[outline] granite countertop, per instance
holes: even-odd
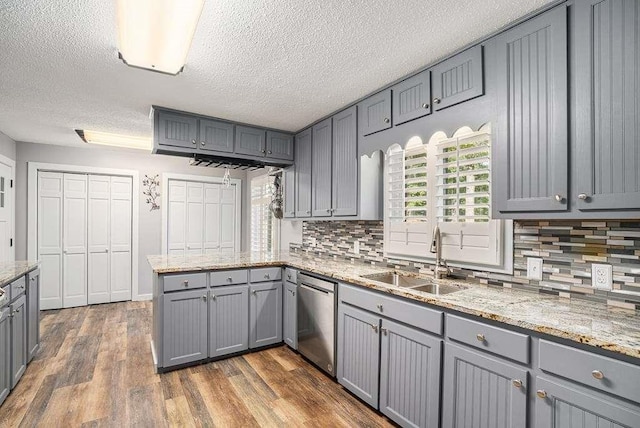
[[[10,262],[0,263],[0,287],[3,287],[12,282],[16,279],[35,269],[39,266],[39,262],[35,261],[16,261],[14,262]]]
[[[259,253],[246,252],[219,255],[185,256],[149,256],[148,260],[154,272],[159,273],[218,270],[267,266],[288,266],[361,286],[519,327],[586,344],[640,359],[640,311],[611,307],[603,303],[577,299],[569,299],[516,289],[493,287],[469,281],[439,280],[435,282],[466,287],[454,293],[438,295],[392,286],[362,276],[392,271],[393,269],[379,267],[369,264],[289,252]],[[424,275],[413,275],[430,279],[434,278]]]

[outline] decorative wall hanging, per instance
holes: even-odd
[[[151,205],[150,211],[158,210],[160,208],[159,201],[160,194],[159,190],[160,184],[159,179],[159,175],[155,175],[151,177],[145,174],[145,178],[143,180],[143,188],[144,186],[143,194],[146,198],[146,203]]]

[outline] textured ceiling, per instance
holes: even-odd
[[[551,0],[315,0],[207,0],[195,36],[184,71],[175,77],[128,67],[117,58],[115,0],[0,0],[0,131],[19,141],[72,145],[82,144],[73,130],[77,128],[144,136],[152,133],[148,112],[152,104],[286,130],[296,130],[391,81],[401,77],[542,6]]]

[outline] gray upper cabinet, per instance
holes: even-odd
[[[28,323],[27,327],[28,361],[32,360],[39,349],[40,337],[40,313],[39,309],[40,293],[40,283],[39,285],[40,274],[40,270],[34,270],[27,275],[27,301]]]
[[[380,411],[402,426],[427,427],[437,427],[439,423],[440,372],[441,339],[434,337],[415,329],[410,328],[398,323],[382,319],[381,329],[382,335],[381,344],[380,391]]]
[[[249,344],[250,348],[255,348],[274,344],[282,342],[282,283],[278,282],[266,282],[268,283],[254,284],[250,285],[250,316],[249,320],[250,326],[250,339]]]
[[[431,69],[432,76],[433,96],[433,107],[437,111],[468,100],[483,95],[484,91],[483,74],[483,64],[482,45],[477,45],[437,65]],[[397,107],[394,102],[394,109]]]
[[[417,118],[425,116],[431,113],[431,92],[430,71],[426,70],[403,81],[395,85],[391,88],[392,92],[393,110],[393,125],[395,126]]]
[[[164,368],[206,359],[208,354],[208,297],[206,288],[186,291],[163,294],[163,353],[162,360]]]
[[[158,144],[162,145],[196,149],[197,148],[198,120],[194,117],[182,114],[162,111],[156,112],[155,129],[155,139]]]
[[[332,188],[331,184],[332,164],[332,123],[331,119],[327,119],[313,126],[312,147],[312,171],[311,175],[312,179],[312,217],[318,217],[331,216],[331,192]]]
[[[359,128],[362,135],[369,135],[387,129],[391,128],[392,124],[391,117],[391,89],[383,91],[368,98],[363,101],[358,105],[359,119]]]
[[[493,168],[493,203],[494,217],[500,217],[500,213],[564,211],[568,210],[568,155],[567,16],[566,5],[561,5],[530,20],[496,37],[498,123],[496,127],[492,164]]]
[[[526,370],[447,343],[445,347],[445,356],[443,382],[443,427],[483,426],[499,428],[525,428],[527,424],[527,396],[528,374]],[[486,421],[481,426],[477,421]]]
[[[332,215],[337,216],[354,216],[358,214],[357,206],[359,194],[357,140],[357,107],[353,106],[333,116],[332,171],[331,175],[332,189]]]
[[[266,135],[265,130],[262,129],[244,126],[237,126],[235,136],[235,153],[239,154],[257,156],[264,156],[266,153],[266,145],[265,141]]]
[[[199,119],[199,149],[206,151],[214,151],[230,153],[234,151],[234,125],[226,122],[203,119]]]
[[[638,102],[640,95],[640,3],[636,0],[584,0],[575,3],[576,18],[575,31],[576,71],[576,142],[576,193],[574,197],[578,210],[617,210],[640,209],[640,120],[640,109]]]
[[[311,186],[312,169],[312,135],[311,128],[310,128],[298,134],[295,138],[295,163],[296,169],[295,196],[295,216],[298,218],[311,217],[312,185]]]
[[[249,288],[247,284],[238,286],[231,286],[217,287],[210,290],[209,315],[209,357],[217,357],[247,350],[249,346]]]
[[[27,347],[27,321],[28,315],[26,301],[26,296],[23,296],[11,304],[11,368],[11,387],[14,388],[24,373],[25,372],[28,358]]]
[[[9,306],[4,308],[0,309],[0,406],[8,395],[11,389],[11,341],[10,310]]]
[[[293,349],[297,349],[297,334],[298,330],[297,321],[297,284],[287,281],[284,283],[284,306],[283,329],[283,334],[284,342]]]
[[[296,179],[295,166],[293,165],[284,169],[283,178],[284,194],[283,192],[284,200],[284,207],[283,218],[295,218],[296,214],[295,209],[296,211],[295,199],[296,201],[296,188],[295,181]]]
[[[535,414],[536,428],[581,428],[604,427],[615,428],[640,427],[640,412],[636,409],[629,408],[617,400],[614,401],[606,395],[593,392],[585,393],[564,382],[554,381],[538,377],[536,381],[536,395]]]
[[[293,137],[292,135],[271,131],[267,131],[266,136],[266,156],[270,158],[288,160],[294,161],[294,150]]]

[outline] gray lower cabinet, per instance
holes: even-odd
[[[214,151],[228,153],[232,153],[234,150],[234,125],[231,123],[205,119],[199,119],[199,139],[198,148],[203,151]]]
[[[483,355],[446,342],[444,357],[443,392],[443,427],[448,428],[457,427],[478,426],[498,428],[525,428],[527,424],[527,399],[528,371],[522,368]]]
[[[425,116],[431,113],[431,83],[430,78],[431,74],[428,69],[397,84],[392,87],[393,121],[394,126]]]
[[[295,140],[295,163],[296,170],[295,193],[295,216],[298,218],[311,217],[312,189],[312,130],[310,128],[296,135]]]
[[[39,311],[40,289],[40,270],[31,271],[27,276],[27,311],[28,315],[27,326],[27,343],[28,359],[29,363],[33,359],[39,348],[40,340],[40,309]]]
[[[332,167],[331,178],[332,216],[354,216],[358,215],[359,184],[358,179],[359,166],[357,148],[357,107],[353,106],[337,114],[332,117]]]
[[[198,119],[189,115],[163,111],[156,111],[155,117],[154,130],[155,134],[154,139],[157,144],[161,145],[192,149],[197,149],[198,145],[197,137],[198,133]]]
[[[209,357],[217,357],[243,351],[249,349],[249,317],[248,310],[249,288],[247,284],[237,286],[226,286],[213,288],[209,291],[210,295],[209,312]]]
[[[11,343],[11,388],[15,387],[25,371],[28,360],[27,347],[27,321],[28,317],[26,301],[26,296],[23,296],[10,305]]]
[[[500,217],[501,213],[534,212],[560,212],[568,210],[568,166],[569,162],[568,113],[567,16],[566,5],[561,5],[527,21],[496,37],[497,94],[498,120],[496,128],[492,162],[493,204],[494,217]]]
[[[265,130],[261,129],[244,126],[236,126],[235,137],[235,153],[240,154],[261,157],[266,154],[266,144],[265,139],[266,135]]]
[[[442,340],[420,331],[386,319],[381,320],[380,394],[380,411],[402,426],[423,427],[437,427],[439,423],[440,387],[440,362]]]
[[[296,214],[296,186],[295,182],[296,178],[295,166],[293,165],[284,169],[282,186],[284,186],[283,197],[284,197],[283,218],[295,218]]]
[[[535,428],[593,428],[597,427],[620,428],[640,428],[640,411],[626,406],[618,402],[614,403],[610,397],[596,392],[583,392],[565,382],[538,377],[536,381]]]
[[[0,309],[0,406],[8,395],[12,387],[11,378],[11,327],[10,316],[11,310],[8,306]]]
[[[637,33],[640,20],[640,3],[636,0],[585,0],[575,2],[575,51],[579,53],[576,57],[576,121],[576,182],[574,200],[579,211],[600,210],[604,211],[640,209],[640,181],[637,174],[640,168],[640,109],[637,102],[640,97],[640,38]]]
[[[284,291],[283,306],[284,310],[283,319],[283,338],[285,343],[293,349],[297,349],[297,336],[298,331],[297,314],[297,284],[287,281],[284,284]]]
[[[206,359],[208,354],[208,297],[206,288],[186,291],[163,294],[163,318],[162,322],[163,328],[163,351],[162,360],[164,368]]]
[[[358,112],[359,116],[358,121],[360,134],[365,136],[387,129],[391,128],[392,124],[391,117],[391,110],[392,97],[391,90],[387,89],[376,94],[362,101],[358,106]]]
[[[331,211],[332,197],[331,193],[332,187],[331,183],[332,167],[332,119],[327,119],[313,126],[312,131],[312,160],[311,177],[312,217],[327,217],[331,216]]]
[[[433,106],[436,111],[449,107],[482,95],[484,94],[483,77],[483,68],[482,45],[476,45],[435,66],[431,70],[433,98]]]
[[[273,159],[294,160],[294,152],[293,137],[292,135],[271,131],[267,131],[266,136],[266,150],[267,148],[266,156]]]
[[[250,285],[250,301],[249,305],[250,313],[249,317],[250,327],[250,333],[249,348],[255,348],[270,345],[282,342],[282,282],[265,282],[267,283],[253,284]]]

